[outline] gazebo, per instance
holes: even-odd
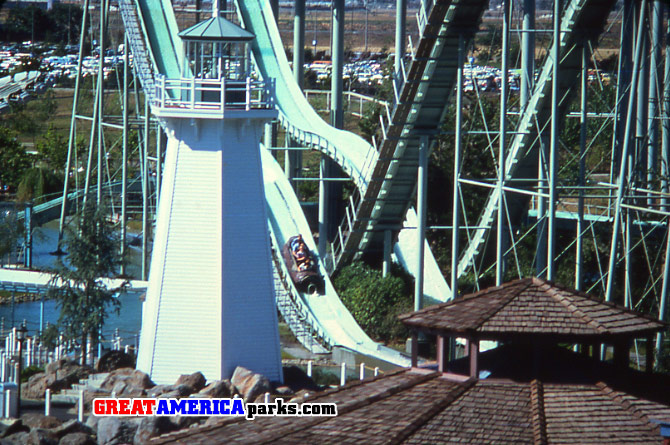
[[[591,354],[595,359],[600,353],[600,346],[613,347],[613,362],[617,367],[627,368],[629,364],[629,352],[634,339],[646,339],[646,371],[653,370],[653,338],[657,332],[667,327],[664,323],[614,304],[597,300],[584,293],[557,285],[539,278],[529,278],[509,282],[497,287],[492,287],[449,302],[400,316],[400,320],[415,333],[422,332],[437,335],[437,358],[439,371],[446,371],[448,358],[447,350],[448,338],[464,338],[468,341],[466,351],[470,359],[470,376],[478,376],[479,341],[490,340],[513,345],[518,345],[535,351],[561,344],[576,344],[584,354]],[[412,352],[412,365],[417,366],[418,354],[415,347]]]
[[[466,296],[456,301],[404,315],[400,318],[414,330],[437,334],[443,347],[448,336],[469,338],[474,366],[470,370],[471,376],[443,371],[448,367],[457,370],[468,368],[467,359],[447,363],[443,353],[439,371],[416,366],[357,381],[304,397],[297,397],[291,402],[337,403],[338,414],[332,417],[260,417],[251,422],[233,418],[223,418],[203,426],[169,434],[158,439],[154,443],[228,444],[235,443],[396,443],[423,444],[427,443],[590,444],[612,443],[645,444],[663,444],[670,422],[670,393],[664,390],[670,385],[668,376],[658,373],[644,373],[631,368],[621,370],[625,348],[634,337],[648,338],[666,325],[621,307],[600,302],[581,293],[535,278],[516,281]],[[596,349],[599,344],[614,344],[619,363],[602,362],[576,353],[557,342],[575,343]],[[478,342],[484,338],[504,343],[497,348],[481,353],[482,363],[497,365],[493,373],[477,375]],[[541,351],[546,373],[524,369],[534,361],[527,351]]]

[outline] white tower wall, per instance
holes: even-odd
[[[201,371],[208,380],[229,378],[236,366],[244,366],[274,381],[282,381],[280,348],[272,278],[270,247],[259,148],[263,120],[237,119],[222,120],[204,119],[168,119],[168,144],[147,295],[144,309],[137,368],[149,373],[156,383],[174,383],[179,375]]]

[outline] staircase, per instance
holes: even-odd
[[[88,392],[108,392],[101,389],[101,385],[109,375],[109,373],[90,374],[87,379],[81,379],[78,384],[73,384],[71,389],[67,389],[51,396],[52,402],[74,404],[79,402],[79,394],[81,390]]]
[[[468,48],[478,28],[484,11],[488,5],[488,0],[423,0],[417,16],[420,32],[420,39],[407,71],[403,66],[394,81],[394,106],[382,112],[380,141],[374,143],[379,152],[378,160],[371,170],[369,184],[355,210],[350,209],[339,231],[340,236],[334,246],[334,261],[336,266],[340,263],[350,261],[363,252],[382,252],[384,231],[390,230],[396,233],[400,230],[407,210],[413,201],[416,187],[420,135],[436,136],[444,120],[449,98],[454,89],[458,67],[458,53],[462,38],[463,48]]]
[[[138,10],[132,0],[119,0],[119,6],[133,56],[133,62],[136,74],[139,78],[145,94],[148,100],[153,101],[155,93],[154,82],[154,72],[153,68],[155,64],[153,60],[150,60],[151,52],[147,48],[145,43],[144,32],[138,16]]]

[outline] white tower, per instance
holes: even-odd
[[[269,92],[270,83],[254,80],[250,75],[249,43],[253,35],[221,17],[216,10],[213,17],[180,33],[185,46],[185,61],[182,79],[157,78],[156,97],[151,108],[168,129],[168,144],[147,295],[144,305],[137,368],[149,373],[156,383],[173,383],[180,374],[201,371],[208,380],[229,378],[236,367],[241,365],[276,381],[282,381],[281,361],[271,265],[270,247],[259,145],[263,124],[276,115]]]

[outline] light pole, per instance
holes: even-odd
[[[26,337],[27,329],[24,321],[21,326],[16,332],[17,333],[18,349],[18,368],[16,380],[17,380],[17,417],[20,417],[21,405],[21,379],[22,363],[23,343]]]

